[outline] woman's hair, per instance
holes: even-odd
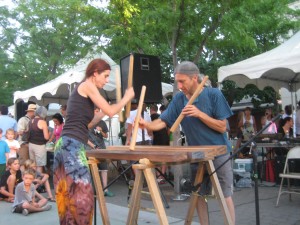
[[[288,116],[284,118],[282,123],[282,127],[283,126],[288,122],[292,120],[292,119],[293,118]]]
[[[47,109],[43,106],[39,106],[35,112],[35,115],[41,117],[39,118],[45,119],[47,116]]]
[[[53,115],[52,118],[53,119],[57,119],[60,124],[64,123],[63,122],[63,118],[61,114],[59,113],[57,113]]]
[[[10,157],[7,161],[7,165],[9,166],[13,164],[15,160],[19,160],[17,158],[13,157],[11,159]]]
[[[91,77],[95,71],[96,72],[101,73],[106,70],[111,70],[111,68],[109,64],[105,61],[102,59],[95,59],[91,61],[87,67],[84,80],[85,79]]]
[[[24,166],[25,170],[26,170],[30,169],[33,164],[35,164],[34,160],[30,159],[28,159],[24,162]]]

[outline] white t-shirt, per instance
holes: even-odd
[[[16,147],[14,148],[20,149],[20,145],[18,141],[16,140],[9,140],[7,139],[5,140],[8,145],[10,149],[9,158],[17,157],[17,151],[10,148],[12,147]]]
[[[130,112],[130,116],[127,118],[126,122],[127,124],[131,124],[134,125],[135,118],[137,113],[137,110],[134,110]],[[143,140],[142,137],[142,129],[140,128],[138,128],[137,137],[136,142],[141,142]],[[144,120],[147,122],[151,122],[151,118],[149,114],[148,113],[144,111]],[[151,140],[151,138],[148,133],[146,128],[145,130],[144,128],[145,141],[147,141]]]

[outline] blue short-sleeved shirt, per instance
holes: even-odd
[[[0,140],[0,164],[6,164],[6,153],[9,153],[10,151],[8,144],[4,141]]]
[[[231,146],[227,138],[226,132],[220,133],[210,128],[198,118],[192,117],[186,117],[182,120],[181,124],[183,131],[186,135],[186,139],[189,146],[206,145],[227,145],[228,152],[232,151],[231,150]],[[222,120],[226,119],[233,114],[225,98],[219,89],[215,88],[204,88],[200,95],[196,98],[193,104],[194,105],[203,112],[209,116],[215,119]],[[178,117],[188,101],[185,95],[181,91],[175,95],[165,111],[164,111],[160,117],[170,128]]]

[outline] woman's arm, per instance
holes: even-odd
[[[89,80],[84,81],[86,82],[81,83],[79,87],[78,86],[78,91],[82,96],[89,97],[93,102],[104,114],[109,116],[110,117],[111,117],[118,113],[134,96],[134,91],[132,87],[126,90],[124,96],[118,103],[110,105],[101,95],[99,91],[95,85]]]

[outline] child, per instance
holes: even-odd
[[[15,196],[14,195],[15,188],[18,183],[22,182],[22,173],[21,175],[19,160],[16,158],[9,158],[7,161],[8,170],[6,170],[1,178],[0,185],[0,198],[3,198],[8,202],[14,203],[13,202]]]
[[[32,169],[28,169],[23,172],[23,182],[19,183],[16,188],[15,197],[14,203],[12,207],[12,212],[15,213],[21,213],[26,216],[30,213],[35,212],[47,211],[51,209],[53,207],[50,205],[46,205],[48,200],[43,197],[43,196],[36,192],[33,182],[35,178],[35,171]],[[36,201],[36,197],[40,199],[37,203]]]
[[[53,196],[50,188],[49,179],[49,175],[44,173],[40,173],[40,172],[36,170],[36,165],[34,161],[30,159],[27,159],[24,164],[25,170],[32,169],[35,171],[35,178],[33,181],[34,184],[36,189],[41,186],[44,185],[48,194],[48,200],[52,202],[55,202],[55,200]]]
[[[17,154],[20,148],[20,145],[18,141],[16,140],[15,139],[15,132],[12,128],[6,130],[6,140],[5,140],[8,145],[10,149],[9,158],[17,158]]]
[[[9,157],[9,153],[10,151],[9,147],[5,141],[1,140],[2,138],[2,132],[3,132],[1,128],[0,129],[0,180],[2,176],[6,170],[6,163]]]

